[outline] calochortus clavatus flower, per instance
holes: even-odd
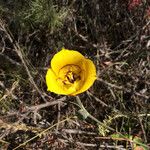
[[[46,76],[46,82],[48,91],[50,91],[59,94],[66,95],[70,95],[74,96],[83,92],[90,88],[93,84],[96,79],[96,69],[94,63],[90,60],[86,58],[80,53],[76,51],[72,50],[68,50],[63,48],[61,51],[54,55],[54,56],[51,61],[51,67],[52,68],[48,69]]]

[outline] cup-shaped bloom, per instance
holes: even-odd
[[[48,90],[49,91],[59,94],[66,95],[71,95],[73,96],[81,93],[85,91],[91,87],[96,79],[96,69],[94,63],[90,60],[86,58],[80,53],[76,51],[72,50],[62,49],[61,51],[54,55],[54,56],[51,61],[51,67],[52,68],[48,69],[46,76],[46,82]]]

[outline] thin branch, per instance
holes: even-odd
[[[76,129],[62,129],[62,132],[64,132],[68,134],[80,134],[93,135],[97,135],[97,133],[93,132],[89,132]]]
[[[46,102],[46,103],[35,106],[28,107],[27,110],[28,111],[36,111],[34,110],[38,111],[43,108],[55,105],[65,101],[67,97],[65,96],[59,99],[48,102]]]
[[[21,67],[22,65],[8,56],[2,53],[0,53],[0,55],[6,59],[11,63],[17,66]]]
[[[138,117],[138,119],[140,123],[143,135],[145,143],[147,143],[147,139],[146,132],[144,126],[142,122],[142,118],[140,117]]]
[[[103,80],[104,79],[97,78],[97,81],[99,81],[103,83],[112,88],[119,89],[117,90],[122,90],[126,92],[130,92],[131,91],[129,88],[129,90],[125,88],[122,86],[118,86],[116,85]],[[149,99],[150,97],[146,95],[143,95],[137,92],[134,92],[135,95],[141,97],[146,98],[144,99]]]
[[[67,145],[70,143],[73,143],[79,145],[83,147],[91,147],[95,148],[94,147],[100,148],[104,148],[108,149],[106,148],[115,149],[121,150],[125,150],[127,149],[123,148],[123,145],[116,145],[118,146],[110,145],[104,145],[102,144],[100,145],[92,143],[87,143],[72,141],[70,142],[70,141],[58,138],[60,139],[57,139],[61,142],[66,144]]]
[[[47,101],[40,90],[37,86],[36,83],[35,83],[33,78],[27,65],[26,61],[23,56],[21,47],[19,45],[15,40],[12,34],[9,30],[9,29],[6,28],[6,24],[1,20],[0,19],[0,24],[1,30],[3,30],[12,44],[14,48],[14,49],[18,55],[21,60],[23,65],[24,65],[26,71],[29,78],[29,80],[31,83],[35,88],[45,102]]]
[[[118,86],[114,84],[112,84],[99,78],[97,78],[97,80],[113,88],[120,89],[118,90],[123,90],[123,87],[122,86]]]
[[[87,94],[92,97],[98,102],[99,102],[104,106],[109,107],[106,103],[102,101],[91,93],[92,92],[87,91]]]

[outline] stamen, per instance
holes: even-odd
[[[66,76],[67,79],[70,83],[74,83],[76,80],[80,80],[81,77],[78,75],[72,72],[68,72]]]

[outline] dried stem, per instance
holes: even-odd
[[[41,91],[38,87],[34,81],[34,80],[27,65],[26,61],[23,56],[21,47],[19,45],[15,40],[12,34],[9,30],[9,29],[6,28],[6,24],[1,20],[0,21],[0,29],[5,33],[12,44],[14,48],[14,49],[18,55],[22,62],[22,63],[24,66],[29,78],[29,80],[31,83],[35,88],[45,102],[47,101],[43,95]]]

